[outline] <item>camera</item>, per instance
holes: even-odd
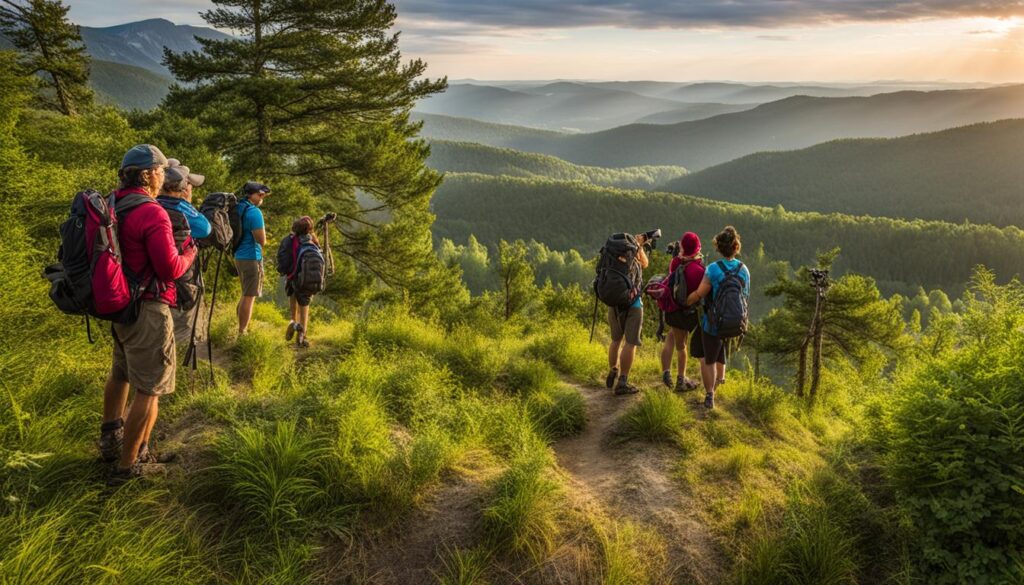
[[[334,212],[329,212],[316,221],[316,225],[317,229],[319,229],[326,224],[334,222],[338,215]]]
[[[657,240],[662,236],[661,228],[655,229],[645,232],[642,234],[645,238],[645,242],[643,245],[646,251],[650,251],[655,249]]]
[[[829,271],[820,269],[810,269],[809,274],[810,274],[811,286],[820,289],[828,288],[829,284]]]
[[[673,241],[667,245],[665,250],[667,255],[671,257],[675,257],[680,255],[681,249],[681,245],[679,241]]]

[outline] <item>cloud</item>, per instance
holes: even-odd
[[[773,27],[843,22],[887,22],[937,18],[982,17],[1001,18],[1024,15],[1024,0],[682,0],[395,0],[399,13],[407,17],[423,17],[504,27],[555,28],[604,26],[647,29],[662,28]]]
[[[756,38],[760,40],[772,41],[781,42],[786,42],[795,40],[794,37],[786,35],[769,35],[758,35]]]

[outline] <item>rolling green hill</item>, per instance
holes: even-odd
[[[431,155],[427,164],[440,171],[464,173],[469,172],[493,175],[507,175],[519,177],[535,177],[569,181],[581,181],[613,187],[649,189],[686,174],[686,169],[680,167],[662,166],[650,166],[616,169],[610,169],[575,165],[552,156],[470,143],[435,141],[431,143]]]
[[[172,80],[147,69],[124,64],[93,59],[90,64],[90,83],[100,100],[127,109],[136,109],[147,110],[156,107],[167,93]]]
[[[606,167],[623,167],[645,165],[675,165],[697,170],[761,151],[798,149],[840,138],[895,137],[1002,119],[1024,117],[1024,85],[997,88],[924,92],[910,91],[862,97],[825,98],[798,96],[762,105],[750,110],[672,125],[633,124],[590,134],[561,134],[455,118],[422,117],[428,121],[422,134],[430,138],[472,142],[549,154],[579,164]]]
[[[1024,165],[1019,164],[1024,148],[1024,118],[975,125],[938,132],[891,139],[838,140],[797,151],[757,153],[673,180],[665,185],[665,190],[735,202],[768,205],[782,204],[786,209],[875,215],[1024,226]]]
[[[1006,278],[1021,273],[1024,262],[1024,231],[1014,227],[1004,228],[917,220],[913,221],[851,215],[787,212],[781,209],[719,202],[690,196],[622,190],[576,183],[478,175],[449,175],[433,200],[436,236],[464,242],[471,233],[487,245],[502,239],[537,239],[558,250],[577,249],[587,257],[595,253],[609,233],[661,228],[667,237],[675,237],[689,229],[698,232],[707,246],[712,236],[726,224],[736,225],[748,250],[755,250],[760,242],[769,256],[796,264],[811,262],[817,252],[838,246],[843,249],[836,270],[857,272],[874,277],[884,289],[894,292],[941,288],[958,295],[977,264],[984,264]]]

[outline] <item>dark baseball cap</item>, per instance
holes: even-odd
[[[122,160],[121,167],[122,170],[130,167],[141,168],[150,168],[158,166],[167,166],[168,160],[160,150],[155,146],[147,144],[141,144],[133,147],[127,151]]]
[[[201,187],[205,181],[205,177],[202,175],[191,173],[189,167],[182,165],[178,159],[168,159],[168,167],[166,172],[169,182],[173,176],[173,181],[177,182],[186,181],[194,187]]]
[[[267,194],[271,193],[271,188],[263,184],[253,181],[249,181],[242,187],[243,194],[248,195],[259,192],[263,192]]]

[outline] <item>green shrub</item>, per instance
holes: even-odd
[[[511,361],[507,369],[505,385],[506,389],[522,396],[529,396],[533,393],[554,388],[558,383],[558,375],[546,362],[536,359],[519,358]]]
[[[1024,581],[1024,464],[1024,434],[1021,430],[1024,419],[1024,288],[1017,283],[1003,288],[982,282],[978,299],[965,316],[966,328],[957,335],[966,343],[960,350],[927,363],[913,373],[889,399],[888,414],[881,441],[887,452],[886,472],[897,492],[899,503],[913,525],[917,567],[923,577],[933,583],[999,583]]]
[[[497,480],[493,499],[483,512],[483,521],[485,532],[496,547],[527,555],[537,562],[543,561],[553,549],[558,532],[557,515],[559,486],[548,475],[549,454],[540,451],[523,454],[515,459],[507,470]]]
[[[447,335],[437,354],[438,359],[445,364],[455,377],[464,385],[470,388],[486,389],[492,387],[505,365],[507,357],[495,342],[476,333],[467,327],[459,327]]]
[[[679,443],[685,425],[694,418],[683,400],[678,395],[666,390],[659,389],[643,393],[643,397],[623,414],[619,422],[619,435],[626,439],[638,439],[655,442],[666,442]]]
[[[435,364],[420,354],[407,356],[396,355],[388,357],[394,368],[382,383],[381,391],[389,411],[401,424],[414,426],[420,422],[433,420],[438,416],[438,411],[450,401],[455,384],[447,370],[438,368]]]
[[[579,433],[586,427],[586,407],[584,398],[575,388],[561,386],[548,390],[536,392],[530,396],[527,402],[527,407],[540,432],[550,439],[554,440]]]
[[[395,306],[379,311],[357,324],[355,332],[356,341],[363,341],[375,349],[388,349],[403,348],[415,350],[430,354],[434,353],[444,340],[444,329],[413,316],[405,308]]]
[[[589,343],[589,332],[577,323],[572,321],[553,321],[528,344],[528,351],[533,357],[547,361],[561,372],[583,382],[591,382],[597,379],[607,370],[607,348],[598,343]]]
[[[830,520],[823,511],[791,513],[786,519],[780,534],[760,534],[750,542],[738,565],[736,581],[743,585],[852,585],[856,583],[857,564],[854,559],[855,546],[853,537]]]
[[[383,475],[375,486],[378,491],[372,494],[380,510],[390,514],[400,513],[413,503],[423,487],[436,481],[443,470],[453,462],[456,450],[449,437],[440,428],[422,429],[410,442],[399,447],[387,462]]]
[[[738,381],[735,386],[730,385],[728,389],[736,391],[733,397],[734,402],[745,415],[764,427],[770,427],[779,421],[786,413],[787,395],[779,388],[767,382],[750,379]]]
[[[316,480],[316,473],[323,451],[318,442],[297,428],[295,422],[279,422],[269,429],[264,426],[245,425],[226,435],[218,442],[216,449],[218,463],[203,472],[201,488],[208,497],[217,498],[227,507],[238,509],[251,530],[270,530],[274,532],[301,527],[304,517],[322,497],[323,493]]]

